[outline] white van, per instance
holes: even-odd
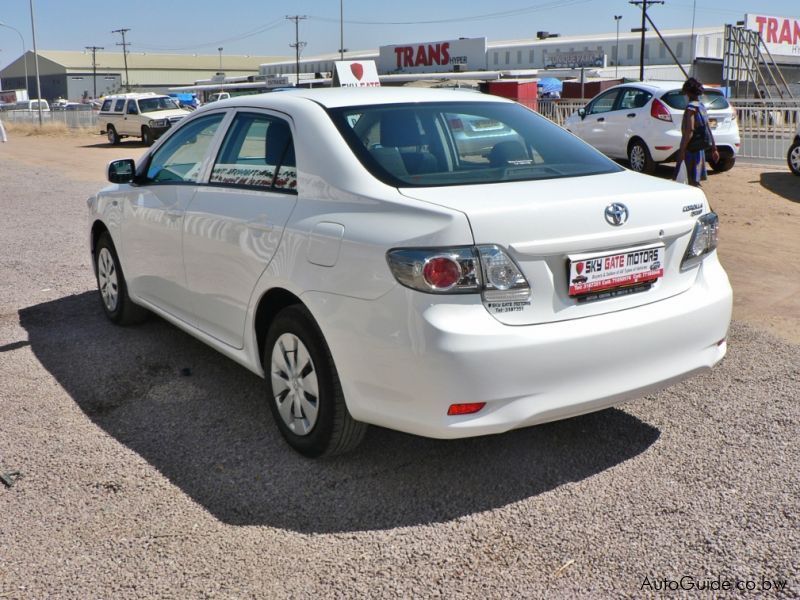
[[[109,96],[105,97],[98,116],[99,122],[102,128],[101,132],[106,134],[111,144],[118,144],[123,137],[140,137],[145,145],[150,145],[175,123],[192,112],[178,106],[177,102],[169,96],[152,93],[129,93]]]

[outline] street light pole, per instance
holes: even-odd
[[[41,87],[39,71],[38,56],[36,42],[35,25],[33,0],[29,0],[31,22],[32,34],[32,39],[34,55],[35,76],[36,78],[38,115],[40,128],[43,124],[42,109]]]
[[[615,58],[615,78],[619,77],[618,76],[619,54],[619,34],[620,20],[622,19],[622,15],[613,15],[616,23],[616,35]]]
[[[27,94],[29,87],[28,76],[27,57],[27,53],[24,38],[21,32],[17,29],[5,23],[0,22],[0,27],[5,27],[14,31],[19,35],[22,44],[24,64],[25,74],[25,84],[24,86]]]
[[[219,57],[219,72],[222,73],[223,71],[222,59],[222,55],[223,47],[218,47]]]
[[[340,0],[340,60],[344,61],[344,52],[343,31],[343,0]]]

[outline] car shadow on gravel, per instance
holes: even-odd
[[[319,533],[374,530],[441,522],[494,509],[597,474],[642,453],[658,439],[660,431],[623,411],[614,409],[496,436],[453,441],[430,440],[373,427],[355,453],[332,459],[311,461],[296,454],[286,446],[274,425],[264,398],[263,380],[155,316],[139,327],[119,328],[106,321],[95,292],[88,292],[25,308],[18,313],[35,356],[95,424],[125,446],[139,454],[183,492],[223,522],[235,525],[265,525],[305,533]]]
[[[792,202],[800,203],[800,178],[788,171],[784,172],[765,172],[760,174],[760,184],[765,188],[773,193],[782,197]]]

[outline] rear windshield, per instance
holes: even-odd
[[[356,156],[375,177],[394,187],[419,187],[476,184],[582,176],[618,172],[621,168],[603,155],[548,120],[518,104],[490,102],[456,102],[377,105],[329,109],[329,114]]]
[[[175,101],[170,97],[161,97],[142,99],[138,99],[140,113],[146,113],[164,110],[169,110],[178,109],[179,107]]]
[[[730,105],[722,93],[717,91],[707,91],[698,98],[708,110],[716,110],[727,109]],[[675,109],[682,110],[686,108],[688,102],[686,96],[679,90],[673,90],[663,95],[662,99],[666,104]]]

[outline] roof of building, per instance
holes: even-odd
[[[220,54],[205,55],[191,54],[169,54],[129,52],[127,56],[128,69],[167,70],[189,70],[218,71],[220,66]],[[42,57],[69,69],[76,70],[92,70],[92,54],[88,51],[64,51],[42,50],[37,53]],[[286,60],[286,56],[234,55],[222,54],[222,71],[257,71],[260,64]],[[96,56],[97,68],[101,70],[114,69],[125,69],[124,60],[122,51],[97,51]]]

